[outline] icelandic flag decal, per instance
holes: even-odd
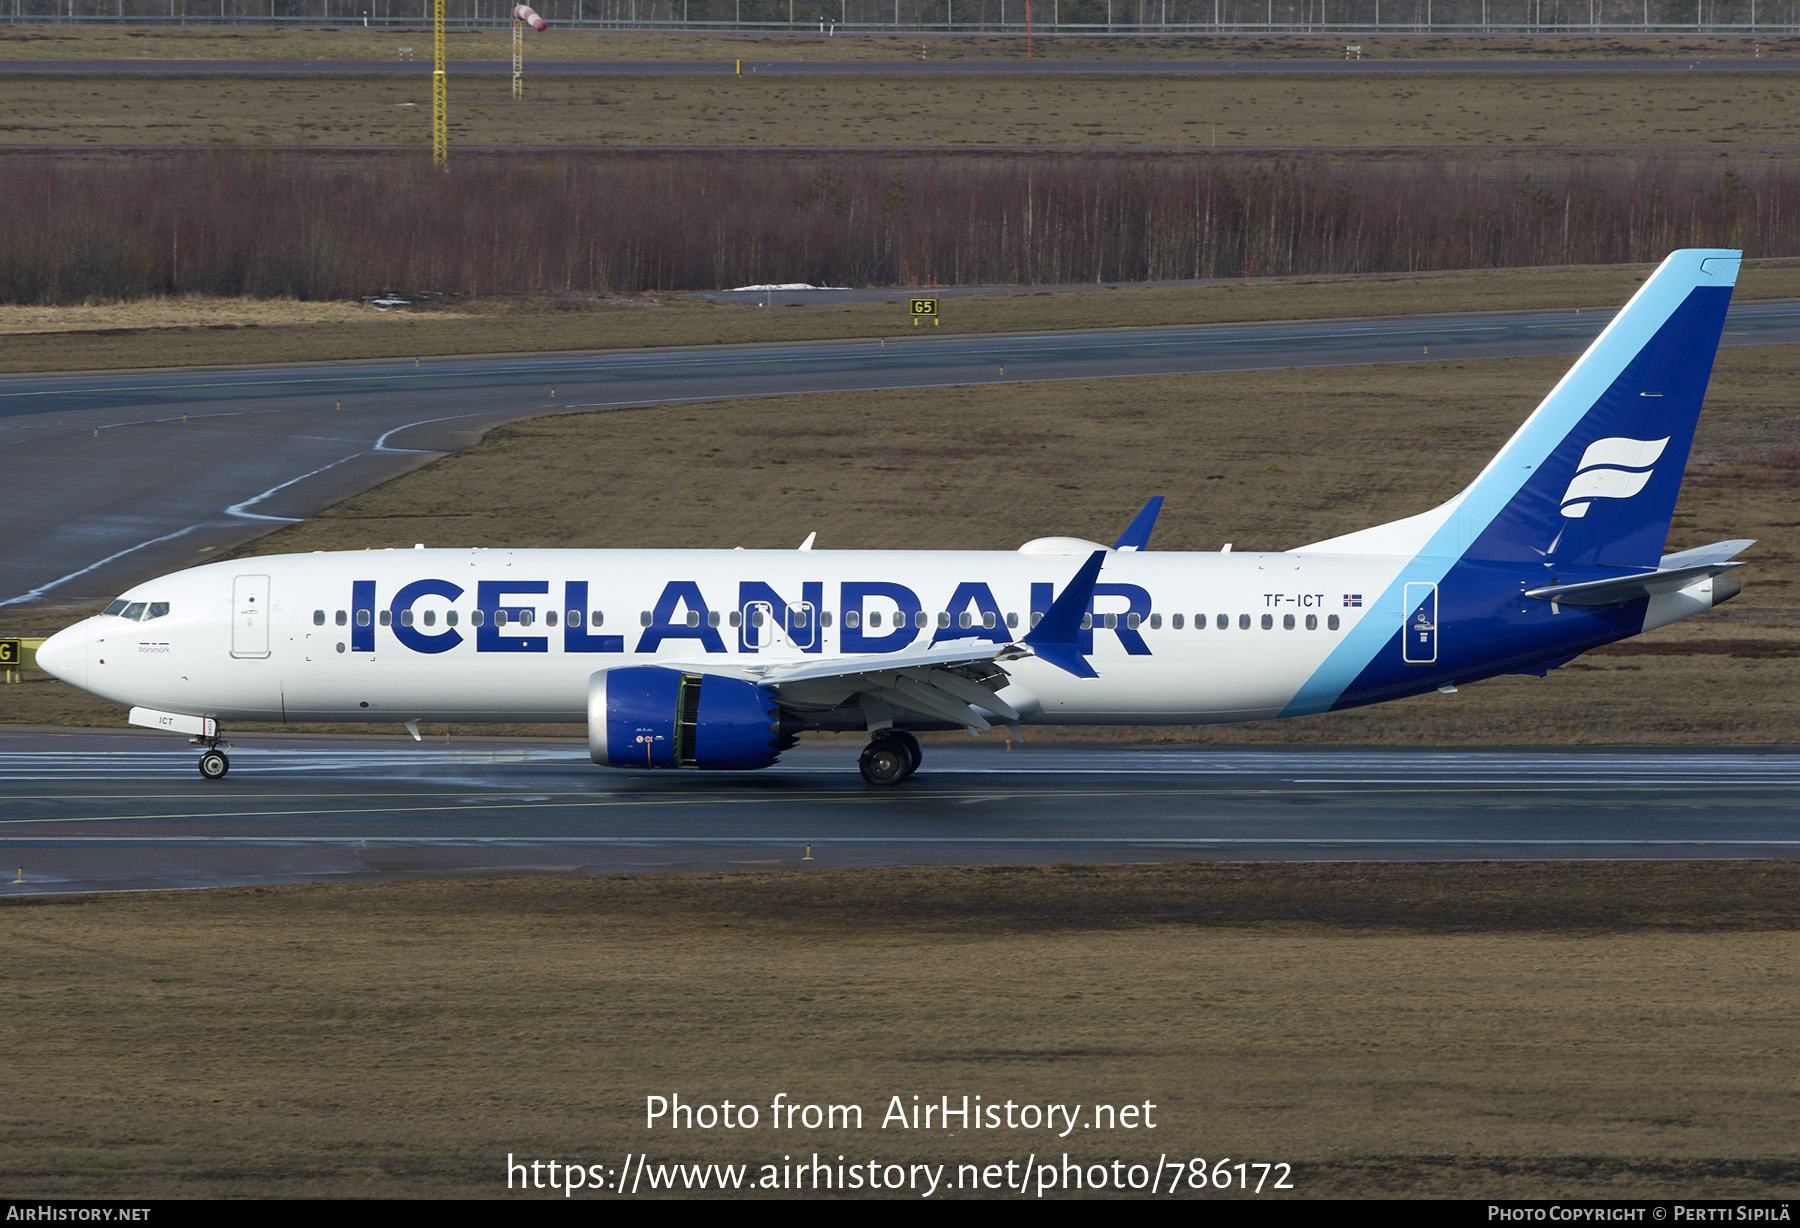
[[[1343,598],[1343,603],[1346,608],[1361,608],[1363,604],[1363,599],[1361,594],[1345,594]]]

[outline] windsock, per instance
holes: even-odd
[[[548,28],[548,23],[531,7],[522,4],[516,6],[514,12],[515,19],[527,23],[537,32],[545,32]]]

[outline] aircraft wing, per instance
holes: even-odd
[[[991,728],[990,713],[1016,729],[1022,714],[999,696],[1011,677],[1001,663],[1036,656],[1082,679],[1098,676],[1090,663],[1080,654],[1077,639],[1081,616],[1089,610],[1093,590],[1107,550],[1094,551],[1039,621],[1017,644],[963,643],[896,653],[747,662],[697,661],[658,661],[665,668],[751,681],[773,689],[782,708],[798,713],[830,711],[857,700],[872,730],[892,725],[896,709],[962,725],[973,733]]]
[[[1010,675],[998,662],[1032,655],[1019,645],[962,644],[920,651],[736,664],[716,661],[669,661],[657,663],[667,668],[752,681],[773,689],[782,707],[798,713],[827,711],[859,699],[876,727],[893,721],[893,710],[900,709],[959,724],[978,732],[992,727],[989,713],[1012,725],[1021,715],[996,693],[1008,685]]]

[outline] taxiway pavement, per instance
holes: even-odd
[[[204,560],[202,549],[234,546],[472,443],[493,425],[527,416],[806,393],[932,387],[1579,353],[1612,317],[1610,310],[1445,315],[938,338],[926,330],[890,339],[587,353],[530,354],[244,368],[199,368],[0,378],[0,455],[7,463],[8,532],[0,538],[0,607],[99,601],[138,581]],[[1800,301],[1741,303],[1727,317],[1725,345],[1800,344]]]
[[[1800,754],[1793,749],[1355,750],[1141,748],[929,743],[921,772],[897,788],[871,789],[857,775],[853,740],[791,750],[774,769],[744,774],[619,772],[593,766],[582,743],[243,738],[232,752],[233,770],[222,782],[202,781],[189,748],[156,734],[0,732],[0,850],[8,894],[517,873],[604,873],[728,868],[1204,860],[1674,859],[1794,857],[1800,849]]]

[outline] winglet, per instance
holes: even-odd
[[[1150,537],[1164,501],[1164,496],[1156,496],[1151,498],[1133,520],[1115,544],[1114,549],[1121,551],[1142,551],[1147,549]]]
[[[1095,585],[1107,551],[1097,549],[1088,559],[1038,623],[1021,641],[1037,656],[1078,677],[1087,678],[1098,677],[1097,673],[1080,651],[1079,636],[1082,618],[1088,611]]]

